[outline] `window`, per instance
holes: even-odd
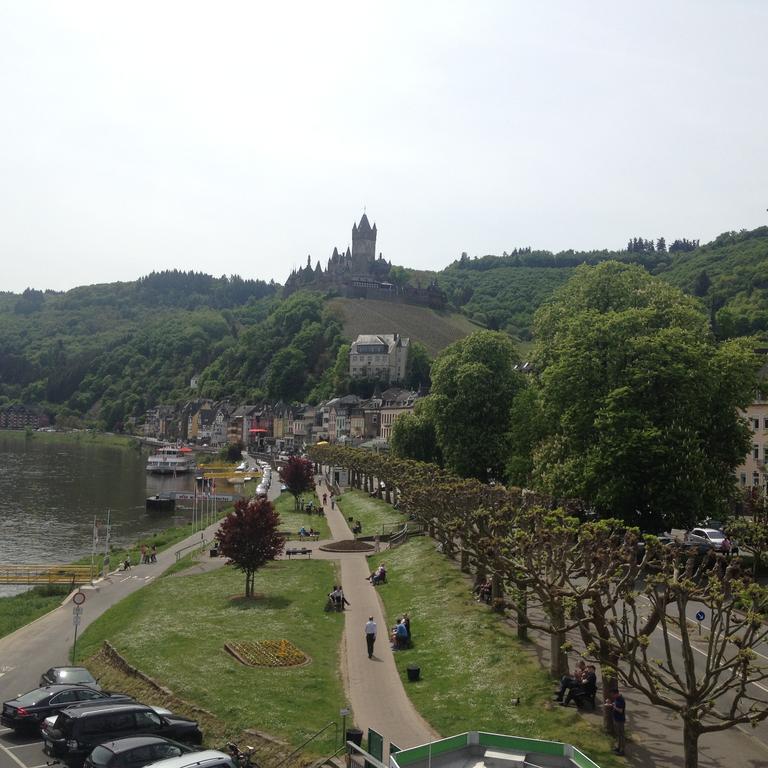
[[[740,485],[745,488],[747,480],[747,476],[745,472],[740,473]]]
[[[753,471],[752,481],[752,485],[755,486],[759,486],[759,473],[755,471],[754,473]]]
[[[760,423],[759,418],[753,418],[752,420],[753,426],[755,430],[759,429],[760,425]]]
[[[759,459],[759,445],[757,444],[753,444],[753,449],[752,451],[754,460],[755,459]]]
[[[154,730],[162,726],[161,718],[154,712],[142,711],[137,713],[136,714],[136,723],[139,728],[147,728],[151,730]]]
[[[763,419],[763,427],[764,429],[768,429],[768,416],[764,416]]]

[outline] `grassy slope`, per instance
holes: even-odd
[[[92,624],[78,642],[78,655],[82,660],[96,653],[103,640],[109,640],[130,663],[161,682],[178,695],[216,714],[232,733],[252,727],[281,738],[296,746],[316,731],[337,718],[339,705],[344,699],[339,664],[339,651],[344,615],[323,612],[326,595],[338,576],[331,561],[275,561],[256,574],[256,592],[265,594],[263,598],[247,602],[237,596],[243,593],[244,574],[229,568],[202,574],[181,574],[161,579],[127,598]],[[280,639],[286,638],[311,657],[311,663],[303,667],[285,669],[245,667],[224,650],[225,641]],[[333,728],[328,739],[316,747],[321,754],[332,751]],[[211,734],[215,742],[220,734]]]
[[[437,312],[425,307],[371,300],[336,298],[330,301],[331,306],[339,310],[344,318],[344,334],[346,338],[353,340],[360,334],[379,333],[399,333],[425,345],[431,357],[447,346],[481,327],[462,315],[446,312]]]
[[[309,515],[303,512],[295,512],[294,507],[294,496],[286,491],[274,503],[276,509],[280,516],[279,531],[289,531],[297,537],[299,529],[304,526],[307,531],[311,527],[318,531],[320,540],[330,538],[330,533],[325,516],[314,514]],[[305,499],[317,501],[313,494],[305,494]]]
[[[406,683],[406,690],[420,713],[444,736],[473,729],[538,738],[561,740],[574,744],[605,768],[622,765],[610,752],[611,742],[599,729],[599,716],[588,722],[572,709],[552,708],[553,684],[534,656],[530,647],[520,643],[498,616],[472,599],[469,582],[444,556],[436,552],[434,540],[415,539],[396,549],[379,555],[376,560],[386,559],[389,582],[377,589],[384,603],[389,626],[406,610],[410,614],[414,648],[395,654],[396,664],[405,681],[407,664],[414,663],[421,665],[423,679],[417,684]]]
[[[365,492],[353,490],[347,490],[337,500],[340,509],[345,518],[351,517],[355,520],[359,520],[362,525],[362,535],[370,536],[382,533],[382,525],[388,523],[404,523],[406,517],[383,501],[371,497]]]

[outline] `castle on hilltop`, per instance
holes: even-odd
[[[377,228],[375,222],[372,227],[365,212],[359,222],[352,225],[352,246],[342,253],[335,246],[324,271],[318,259],[314,268],[308,255],[306,266],[292,271],[285,284],[286,296],[302,288],[335,290],[348,298],[365,298],[426,305],[439,309],[444,308],[446,301],[445,296],[434,281],[426,289],[420,286],[398,285],[390,280],[391,263],[384,259],[381,253],[376,257]]]

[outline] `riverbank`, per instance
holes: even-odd
[[[6,636],[58,607],[66,597],[70,590],[64,586],[39,586],[19,594],[0,598],[0,638]],[[133,565],[139,564],[142,544],[150,551],[153,545],[160,551],[164,551],[194,533],[193,525],[174,526],[141,539],[129,548],[110,548],[110,570],[114,570],[128,558]],[[103,565],[103,553],[99,553],[95,576],[100,575]],[[90,565],[91,561],[90,557],[84,557],[77,560],[72,564]]]
[[[31,440],[54,443],[87,443],[95,445],[121,447],[131,447],[140,450],[141,442],[139,438],[129,435],[122,435],[111,433],[105,433],[88,430],[56,431],[16,430],[0,430],[0,435],[21,441]]]

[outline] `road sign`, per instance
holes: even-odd
[[[350,709],[346,708],[344,708],[340,710],[340,716],[343,717],[350,715]]]
[[[696,614],[696,620],[699,621],[703,621],[706,617],[705,612],[703,611],[698,611]]]
[[[82,606],[77,605],[73,607],[73,616],[81,616],[83,612],[83,610]]]
[[[80,623],[81,619],[80,615],[74,614],[73,615],[73,626],[77,627]]]
[[[72,601],[76,606],[80,606],[85,602],[86,598],[86,593],[79,591],[73,596]]]

